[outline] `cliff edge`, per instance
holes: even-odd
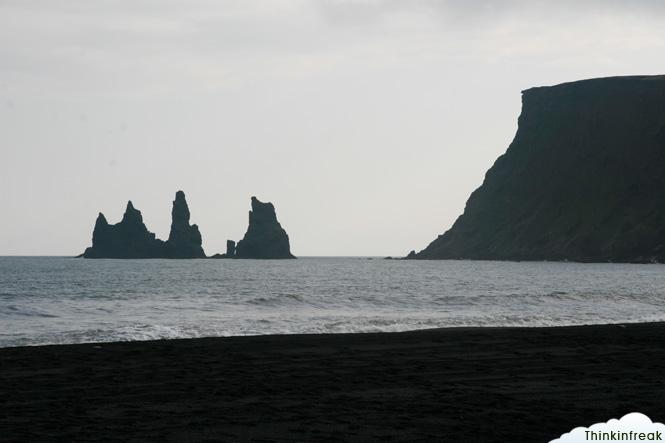
[[[487,172],[483,184],[469,196],[464,212],[451,228],[418,253],[408,255],[414,259],[558,260],[589,262],[665,262],[665,116],[665,76],[632,76],[593,79],[525,90],[522,94],[522,109],[515,138],[506,151]]]

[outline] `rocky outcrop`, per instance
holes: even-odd
[[[154,233],[149,232],[143,221],[141,212],[135,208],[130,200],[122,219],[118,224],[110,225],[103,214],[99,213],[93,232],[92,247],[87,248],[83,254],[83,258],[157,258],[164,257],[166,249],[163,241],[156,239]]]
[[[81,255],[85,258],[173,258],[178,259],[205,258],[201,234],[196,224],[190,225],[190,213],[184,192],[178,191],[173,202],[171,227],[168,240],[165,242],[156,238],[154,233],[149,232],[143,221],[141,212],[135,209],[130,200],[122,220],[113,226],[109,224],[103,214],[99,214],[94,228],[92,245]],[[236,244],[233,240],[227,240],[227,249],[225,254],[215,254],[210,258],[239,258],[278,259],[295,258],[290,251],[289,237],[277,220],[274,206],[270,203],[263,203],[252,196],[252,209],[249,213],[249,226],[243,239]]]
[[[235,257],[236,246],[236,242],[232,240],[227,240],[226,247],[226,257],[231,258]]]
[[[93,233],[92,246],[86,249],[83,254],[83,258],[119,258],[128,259],[151,258],[205,258],[201,236],[197,226],[189,224],[190,215],[183,191],[178,191],[173,203],[171,228],[169,239],[165,242],[156,238],[154,233],[149,232],[145,225],[140,211],[134,208],[133,204],[129,200],[123,219],[118,223],[110,226],[102,212],[98,216]]]
[[[464,212],[450,229],[417,254],[410,254],[409,258],[426,259],[563,260],[594,262],[665,262],[665,111],[665,76],[636,76],[595,79],[525,90],[522,95],[522,109],[515,138],[504,155],[498,158],[486,175],[483,184],[469,196]]]
[[[172,213],[172,222],[169,237],[166,243],[166,250],[168,258],[204,258],[206,257],[202,247],[202,238],[197,225],[190,225],[190,212],[183,191],[178,191],[173,202]]]
[[[227,240],[226,247],[226,253],[222,254],[217,253],[209,258],[218,259],[234,258],[235,256],[235,251],[236,245],[235,241],[231,240]]]
[[[254,259],[290,259],[295,258],[290,251],[289,237],[285,231],[277,220],[274,206],[270,203],[264,203],[259,201],[256,197],[251,197],[251,204],[252,209],[249,213],[249,225],[244,238],[237,243],[234,258],[243,259],[253,258]]]

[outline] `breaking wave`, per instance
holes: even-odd
[[[656,321],[665,321],[665,273],[662,265],[647,265],[434,261],[395,261],[342,258],[307,258],[290,261],[102,261],[75,260],[62,258],[0,258],[0,346],[9,346],[188,338],[216,336],[310,333],[387,332],[432,328],[465,326],[549,326]]]

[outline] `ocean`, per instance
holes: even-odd
[[[295,260],[89,260],[60,257],[0,257],[0,347],[32,345],[270,334],[400,331],[428,328],[463,326],[544,326],[659,321],[665,320],[665,265],[589,264],[546,262],[430,261],[384,260],[380,258],[302,258]]]

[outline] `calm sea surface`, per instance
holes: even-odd
[[[89,260],[66,258],[0,257],[0,347],[22,345],[262,334],[396,331],[449,326],[488,326],[509,325],[532,326],[632,322],[665,320],[665,265],[648,265],[449,261],[405,261],[359,258],[304,258],[281,261],[227,260]]]

